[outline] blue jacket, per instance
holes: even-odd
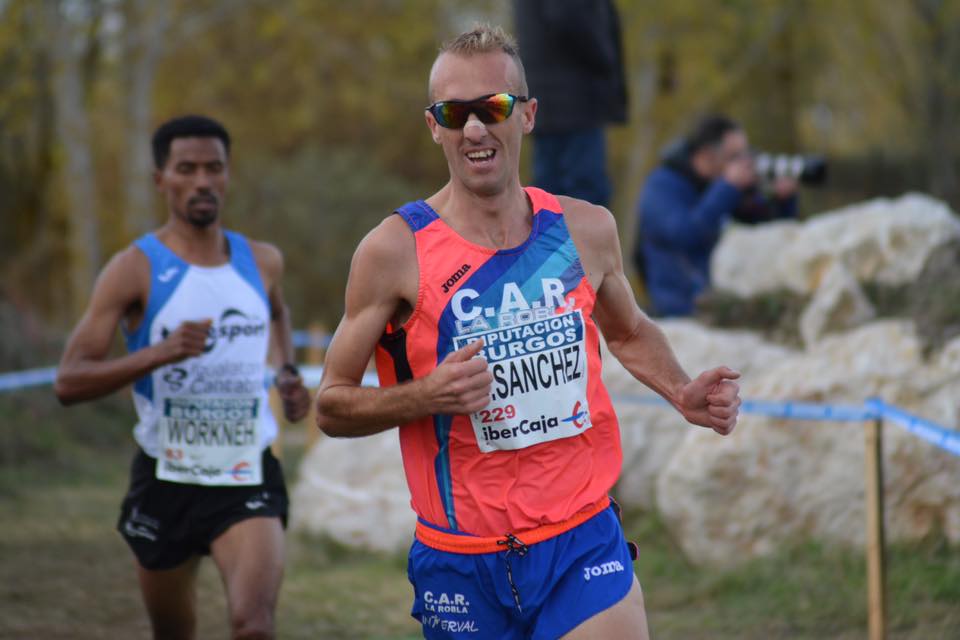
[[[653,307],[652,313],[661,316],[688,316],[694,312],[694,300],[710,283],[710,257],[725,224],[732,216],[748,224],[776,218],[791,217],[796,214],[796,198],[770,202],[755,192],[745,194],[726,180],[703,181],[685,164],[669,160],[652,172],[643,188],[638,205],[638,238],[634,248],[634,257],[639,272],[643,274],[647,292]]]

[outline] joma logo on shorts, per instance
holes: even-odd
[[[620,561],[615,560],[598,565],[588,567],[584,567],[584,577],[585,581],[589,581],[592,577],[596,577],[613,573],[626,571],[623,565]]]
[[[442,289],[443,293],[446,293],[471,269],[471,265],[467,264],[463,264],[460,268],[449,277],[442,285]]]

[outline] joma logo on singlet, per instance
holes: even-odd
[[[470,271],[472,265],[464,264],[456,271],[441,285],[443,293],[447,293],[464,275]]]

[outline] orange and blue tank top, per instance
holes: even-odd
[[[452,352],[479,338],[484,340],[483,354],[493,375],[490,403],[473,415],[431,415],[398,427],[403,461],[414,510],[426,523],[479,536],[497,536],[562,522],[604,500],[620,473],[622,458],[618,421],[601,378],[599,335],[591,316],[597,295],[589,283],[557,198],[539,189],[527,187],[533,211],[531,235],[521,245],[502,251],[479,246],[461,237],[422,199],[396,210],[414,233],[419,270],[418,298],[411,315],[402,327],[384,332],[375,354],[381,387],[426,376]]]

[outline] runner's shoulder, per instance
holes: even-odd
[[[557,196],[564,213],[564,218],[568,228],[576,241],[586,246],[604,251],[611,242],[619,243],[616,220],[612,213],[605,207],[593,204],[587,201],[566,196]]]
[[[135,283],[148,285],[150,273],[150,260],[144,252],[135,244],[131,244],[113,255],[101,272],[101,278],[110,277],[110,280],[119,279],[130,284]]]
[[[255,240],[248,238],[250,249],[253,254],[258,266],[263,274],[267,276],[270,281],[276,281],[282,274],[284,267],[284,259],[282,251],[275,245],[268,242]]]
[[[380,269],[401,268],[408,267],[416,264],[416,244],[412,232],[406,222],[398,215],[389,215],[374,228],[360,242],[355,253],[353,266],[359,266],[369,261],[379,265]]]
[[[351,263],[347,286],[348,305],[353,301],[361,301],[393,304],[396,300],[405,300],[413,304],[417,297],[419,275],[415,240],[408,226],[399,216],[390,215],[374,228],[361,240],[354,253]]]
[[[562,195],[557,198],[564,212],[565,219],[574,221],[583,224],[595,225],[593,224],[615,225],[615,220],[612,213],[605,207],[591,203],[585,200]]]

